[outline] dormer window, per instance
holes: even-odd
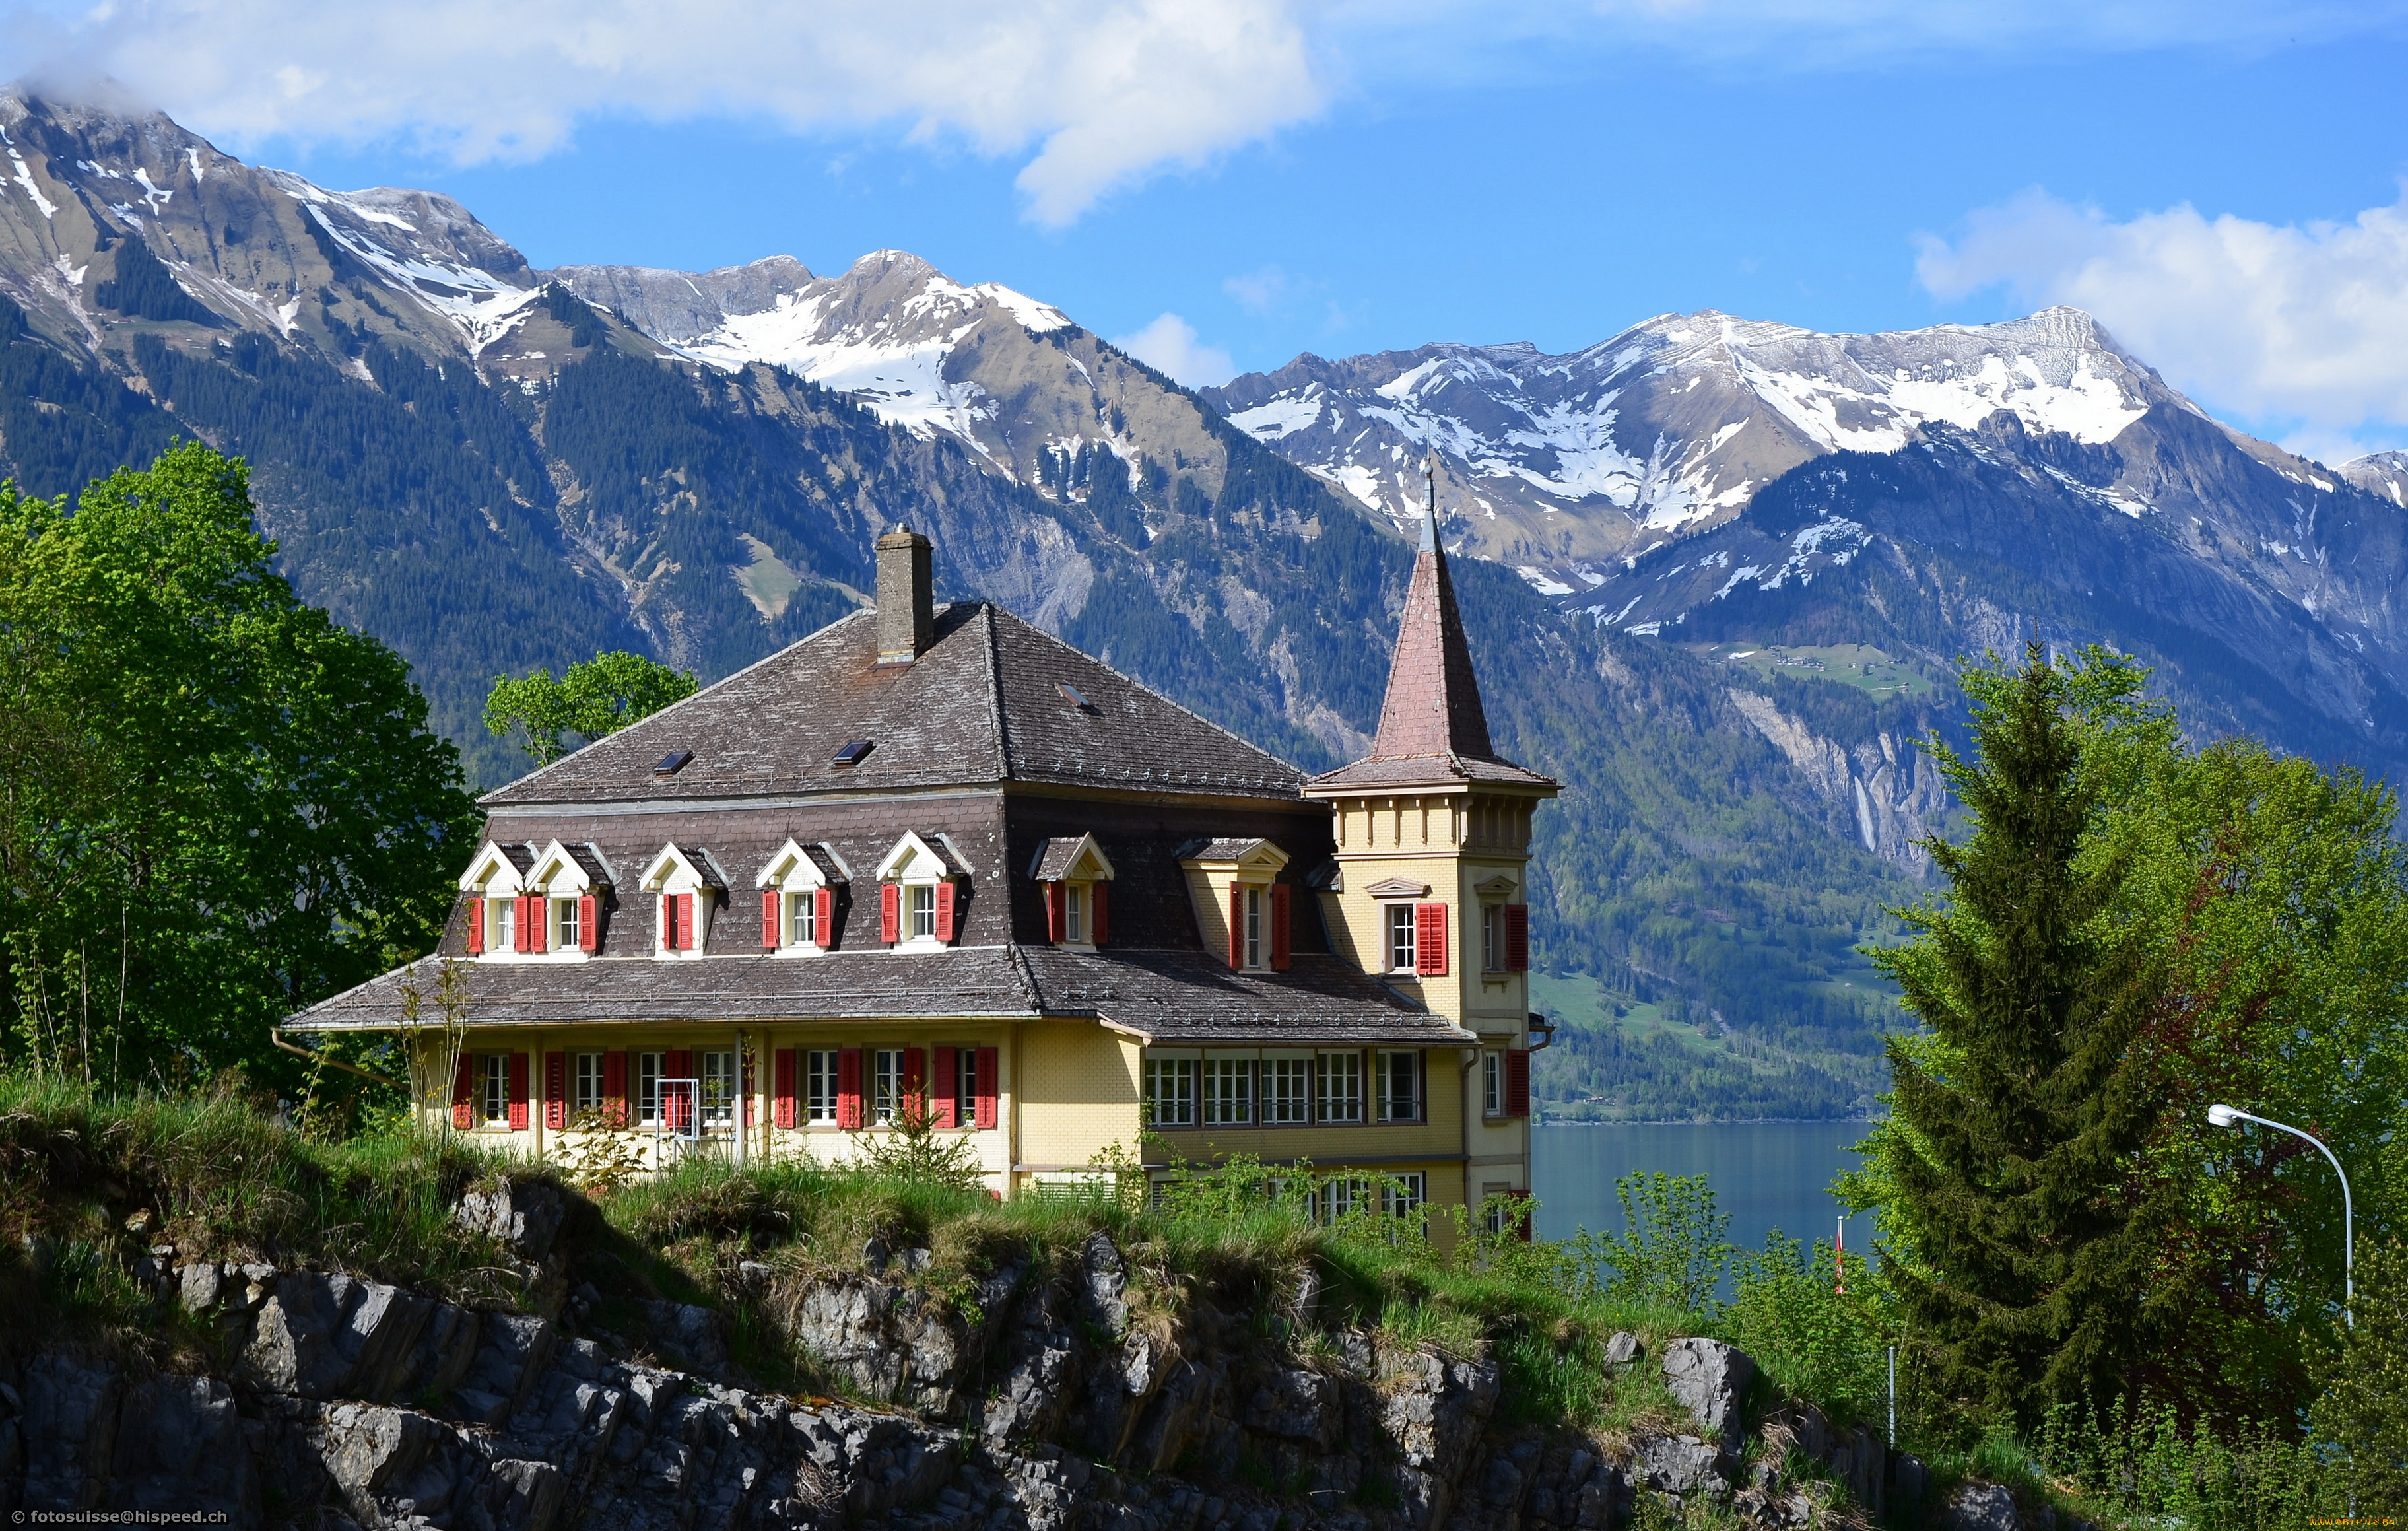
[[[655,909],[654,955],[663,958],[700,957],[706,953],[708,935],[716,903],[725,894],[725,886],[709,854],[701,850],[672,844],[665,847],[640,875],[638,885],[653,897]]]
[[[1278,880],[1290,858],[1276,845],[1264,839],[1198,841],[1182,849],[1179,861],[1187,874],[1206,941],[1226,951],[1229,967],[1248,971],[1284,970],[1290,966],[1293,915],[1292,886]]]
[[[814,955],[833,949],[836,937],[836,887],[849,880],[842,860],[825,844],[804,846],[790,837],[755,878],[760,894],[761,944],[763,951],[783,955]]]
[[[958,908],[968,869],[940,837],[907,833],[876,869],[880,889],[880,931],[882,941],[897,950],[934,950],[952,944],[958,937]]]
[[[555,840],[538,851],[534,846],[490,843],[480,851],[459,886],[468,896],[467,945],[470,953],[490,961],[544,959],[577,961],[598,950],[601,905],[611,877],[597,850],[590,846],[567,847]]]
[[[1041,841],[1030,868],[1046,900],[1047,938],[1057,945],[1091,949],[1106,944],[1109,931],[1109,887],[1115,875],[1112,866],[1092,836]]]

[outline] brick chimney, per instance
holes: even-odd
[[[930,540],[900,525],[876,541],[876,601],[880,665],[910,664],[934,641]]]

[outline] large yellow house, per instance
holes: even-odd
[[[1526,861],[1532,812],[1557,786],[1494,754],[1435,524],[1426,521],[1372,755],[1313,779],[989,604],[932,604],[927,540],[900,530],[878,541],[878,604],[482,799],[490,817],[438,953],[308,1009],[288,1023],[300,1031],[437,1027],[444,962],[466,1033],[449,1108],[456,1126],[555,1157],[584,1132],[624,1132],[637,1152],[845,1161],[918,1100],[972,1147],[997,1195],[1085,1177],[1109,1151],[1199,1162],[1235,1153],[1374,1174],[1390,1200],[1464,1204],[1529,1188]]]

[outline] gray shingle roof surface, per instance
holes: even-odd
[[[1301,772],[1009,613],[984,603],[955,603],[938,613],[933,645],[911,665],[877,665],[875,612],[855,613],[698,694],[485,796],[486,806],[652,802],[1012,781],[1126,786],[1163,791],[1294,799],[1301,787]],[[673,777],[656,778],[652,767],[666,752],[691,749],[695,758]],[[875,745],[858,766],[833,765],[838,750],[855,739]],[[1094,710],[1078,708],[1057,688],[1065,680],[1088,698]]]
[[[1338,958],[1299,954],[1286,973],[1241,973],[1197,952],[1107,951],[1096,952],[1016,945],[902,954],[879,951],[796,958],[752,954],[683,959],[620,958],[555,962],[463,961],[458,966],[474,1026],[673,1022],[736,1023],[824,1020],[905,1020],[923,1017],[1095,1017],[1137,1031],[1161,1045],[1469,1045],[1471,1037]],[[299,1030],[386,1029],[401,1023],[406,985],[420,992],[423,1023],[437,1020],[437,959],[428,957],[301,1011],[288,1023]]]

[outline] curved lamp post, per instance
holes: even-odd
[[[2354,1245],[2351,1195],[2347,1179],[2337,1157],[2318,1139],[2299,1128],[2251,1114],[2221,1103],[2211,1105],[2206,1114],[2210,1125],[2224,1128],[2234,1127],[2244,1122],[2253,1123],[2290,1134],[2315,1146],[2332,1166],[2340,1180],[2344,1201],[2344,1240],[2345,1323],[2354,1329]]]

